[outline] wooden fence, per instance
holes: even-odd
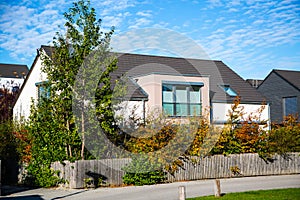
[[[278,155],[274,156],[275,161],[271,163],[267,163],[260,158],[257,154],[237,154],[226,156],[220,155],[210,156],[212,157],[198,158],[198,163],[185,162],[183,168],[178,170],[174,175],[167,174],[166,182],[194,180],[218,178],[227,178],[237,176],[249,176],[270,175],[293,174],[300,173],[300,153],[290,153],[287,159],[284,158]],[[80,188],[84,187],[97,185],[101,182],[105,185],[122,185],[122,177],[125,173],[122,169],[126,164],[130,163],[130,159],[106,159],[104,160],[80,160],[73,163],[67,162],[64,165],[59,162],[52,163],[52,168],[60,171],[60,177],[68,181],[67,182],[66,187],[75,188]]]
[[[271,163],[267,163],[256,154],[235,154],[227,156],[219,155],[208,157],[198,159],[198,161],[196,165],[189,162],[185,162],[183,168],[178,170],[173,176],[169,174],[167,176],[167,180],[171,182],[177,181],[190,180],[206,179],[217,178],[226,178],[238,176],[249,176],[272,175],[291,174],[300,173],[300,153],[291,153],[288,158],[284,159],[284,158],[278,155],[274,156],[275,161]]]
[[[92,187],[96,186],[102,182],[103,185],[115,185],[117,186],[122,184],[122,178],[125,173],[121,168],[127,164],[132,160],[126,157],[125,159],[114,159],[92,160],[79,160],[72,163],[68,161],[63,162],[65,163],[56,162],[52,163],[51,167],[55,170],[60,170],[59,177],[67,181],[65,186],[71,188],[81,188],[90,186]]]

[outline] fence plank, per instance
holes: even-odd
[[[189,162],[184,162],[184,169],[180,168],[173,176],[168,173],[166,182],[206,179],[217,178],[228,178],[233,176],[230,167],[238,166],[243,176],[270,175],[300,173],[300,158],[299,153],[291,153],[288,160],[284,159],[278,155],[273,156],[275,159],[273,163],[267,163],[260,158],[257,154],[245,154],[224,156],[222,155],[218,155],[210,157],[200,158],[196,158],[199,162],[195,164]],[[69,184],[64,185],[73,188],[82,188],[84,185],[84,179],[91,177],[86,173],[90,172],[100,176],[100,175],[108,179],[104,181],[109,185],[120,185],[123,183],[122,178],[125,173],[122,169],[125,165],[132,161],[128,157],[123,159],[114,159],[92,160],[84,160],[76,161],[73,163],[66,161],[66,165],[56,162],[51,165],[54,170],[60,170],[60,177],[66,179]]]

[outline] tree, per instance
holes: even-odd
[[[3,85],[3,86],[4,87],[0,88],[0,121],[1,123],[12,119],[12,117],[13,105],[16,100],[16,98],[18,94],[18,90],[12,90],[12,91],[8,88]]]
[[[275,153],[282,155],[284,157],[289,157],[287,156],[289,152],[300,152],[300,124],[298,115],[287,115],[289,116],[285,116],[283,122],[279,124],[273,124],[271,130],[269,134],[268,141],[266,148],[268,149],[270,153],[274,154]]]
[[[78,128],[75,123],[75,118],[72,111],[72,98],[76,76],[85,59],[94,51],[100,50],[108,53],[110,38],[114,31],[113,27],[109,32],[104,33],[100,30],[101,26],[101,20],[96,19],[95,9],[90,7],[90,1],[81,0],[74,3],[67,13],[63,13],[66,20],[65,26],[67,30],[66,34],[57,32],[53,40],[53,50],[51,58],[41,50],[40,52],[43,65],[42,71],[47,74],[47,81],[43,86],[47,89],[47,94],[42,96],[38,103],[32,106],[28,132],[32,141],[31,158],[28,169],[29,174],[36,185],[45,186],[50,186],[57,183],[59,180],[50,178],[53,173],[50,169],[51,162],[56,161],[84,159],[90,156],[86,152],[83,133],[80,137],[78,133]],[[115,63],[106,69],[107,75],[115,69]],[[107,84],[110,80],[106,75],[105,80],[99,79],[99,83]],[[100,96],[101,99],[107,99],[107,96]]]
[[[228,114],[228,120],[222,131],[220,138],[211,152],[211,154],[223,154],[228,155],[228,154],[251,153],[257,153],[261,156],[266,153],[265,145],[266,141],[267,134],[266,130],[267,126],[267,120],[261,120],[261,114],[265,108],[264,101],[260,108],[255,112],[246,115],[244,111],[244,107],[240,103],[241,97],[237,96],[234,101]]]
[[[17,96],[19,90],[14,90],[9,88],[14,88],[9,83],[8,84],[0,86],[0,144],[0,159],[2,162],[2,171],[1,171],[3,183],[6,184],[13,184],[17,182],[17,163],[20,155],[18,153],[17,149],[19,144],[14,135],[14,125],[12,121],[13,113],[13,106]]]

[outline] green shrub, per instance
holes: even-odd
[[[165,180],[165,173],[161,170],[157,170],[155,171],[148,172],[144,173],[127,173],[123,176],[123,180],[124,184],[126,184],[131,185],[131,184],[139,186],[144,185],[149,185],[161,183]]]
[[[297,116],[290,115],[285,117],[283,122],[280,124],[273,124],[272,129],[270,132],[268,140],[268,145],[267,147],[271,153],[277,153],[281,155],[284,155],[289,152],[300,152],[300,124],[298,116]]]
[[[59,175],[59,171],[56,171],[51,168],[49,167],[51,166],[41,166],[37,167],[33,165],[29,165],[27,169],[28,171],[28,173],[25,178],[25,184],[27,185],[43,187],[52,187],[57,186],[61,183],[65,183],[66,182],[57,175]]]
[[[162,168],[155,164],[153,164],[148,160],[145,158],[133,158],[132,162],[122,169],[126,172],[124,176],[123,175],[123,180],[124,184],[133,185],[139,185],[137,186],[144,185],[149,185],[161,183],[166,179],[166,174],[163,170]]]
[[[0,158],[2,165],[1,175],[2,179],[2,184],[16,184],[17,182],[18,167],[20,155],[18,151],[18,147],[19,145],[18,141],[14,135],[13,126],[14,125],[12,121],[8,120],[6,121],[0,121]]]

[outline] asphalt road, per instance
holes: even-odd
[[[1,198],[16,200],[22,199],[27,200],[34,200],[51,199],[56,200],[60,199],[81,200],[89,199],[110,200],[174,200],[178,199],[178,186],[185,186],[186,190],[186,196],[189,197],[212,195],[214,194],[213,187],[214,189],[214,180],[200,180],[196,181],[180,182],[147,186],[135,186],[115,188],[103,188],[84,190],[86,189],[64,189],[60,188],[52,189],[39,189],[29,190],[12,194]],[[221,192],[223,193],[238,192],[256,190],[260,190],[284,188],[300,188],[300,174],[296,175],[266,176],[237,178],[225,179],[221,179]]]

